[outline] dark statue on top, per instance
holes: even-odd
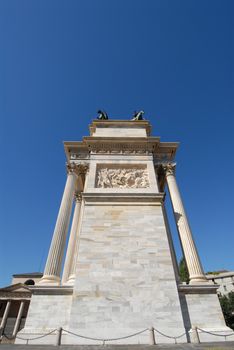
[[[133,121],[144,120],[143,116],[144,112],[145,111],[141,110],[139,111],[135,111],[131,120]],[[98,114],[97,119],[100,120],[108,120],[109,118],[107,114],[104,110],[98,110],[97,112]]]
[[[101,110],[99,110],[97,111],[98,115],[97,119],[102,120],[108,120],[108,116],[106,112]]]
[[[144,112],[143,110],[142,110],[138,112],[136,111],[134,112],[133,117],[131,120],[133,121],[144,120],[143,116]]]

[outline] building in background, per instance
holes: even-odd
[[[12,280],[12,284],[3,288],[0,288],[0,335],[2,342],[14,342],[14,339],[10,340],[12,338],[14,338],[18,331],[20,331],[24,326],[28,311],[32,293],[29,287],[36,284],[41,278],[43,274],[41,273],[27,273],[25,274],[14,274]],[[5,337],[2,337],[4,333]]]
[[[220,295],[226,295],[231,292],[234,292],[234,271],[218,271],[214,273],[210,273],[206,274],[207,279],[215,284],[219,285],[219,287],[217,291]]]

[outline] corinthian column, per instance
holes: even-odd
[[[74,256],[75,248],[77,242],[78,236],[78,230],[80,213],[81,201],[82,198],[81,193],[76,193],[75,196],[75,207],[74,211],[73,218],[70,235],[67,251],[66,257],[64,265],[63,277],[62,278],[62,283],[66,283],[70,274],[70,273],[72,266]]]
[[[82,198],[81,204],[77,229],[76,241],[74,247],[73,255],[70,267],[68,279],[67,283],[73,285],[74,285],[76,274],[76,265],[78,257],[79,245],[79,237],[81,229],[82,223],[83,214],[84,208],[84,201]]]
[[[190,279],[190,283],[201,283],[208,282],[204,274],[202,267],[195,244],[193,239],[191,230],[186,214],[180,194],[176,181],[175,176],[175,164],[168,164],[164,166],[166,178],[167,183],[170,195],[174,213],[175,219],[177,226],[185,258],[189,273]]]
[[[73,200],[75,189],[75,184],[77,176],[77,166],[73,163],[67,165],[67,170],[68,172],[67,179],[59,211],[55,227],[51,244],[43,276],[40,283],[51,284],[59,284],[60,280],[61,269],[65,246],[66,242],[66,238],[69,225],[70,218],[72,207]]]
[[[84,207],[84,200],[82,196],[80,197],[81,201],[79,211],[79,218],[77,218],[76,237],[75,242],[73,247],[72,260],[71,258],[68,274],[67,284],[74,285],[75,281],[76,273],[76,265],[78,257],[79,243],[79,237],[81,229]],[[89,171],[89,167],[86,163],[84,165],[80,167],[80,172],[82,176],[83,174],[84,180],[84,187],[83,191],[85,192],[88,180]]]

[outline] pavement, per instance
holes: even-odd
[[[214,342],[198,344],[173,344],[141,345],[62,345],[58,346],[50,345],[26,345],[4,344],[0,344],[0,350],[61,350],[170,350],[168,349],[175,350],[234,350],[234,342],[230,342]]]

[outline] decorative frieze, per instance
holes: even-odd
[[[103,141],[97,140],[89,140],[89,142],[87,142],[87,145],[92,154],[144,154],[148,155],[148,154],[153,152],[153,151],[157,145],[158,144],[138,140],[138,142],[120,142],[116,140],[112,139],[113,140],[107,140]]]
[[[147,188],[150,186],[149,181],[148,171],[147,171],[146,167],[132,167],[130,168],[122,166],[123,167],[114,167],[112,166],[110,167],[107,166],[102,168],[97,168],[96,181],[96,187],[99,188]]]

